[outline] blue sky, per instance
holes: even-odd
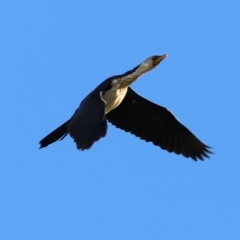
[[[0,2],[0,107],[1,111],[0,126],[1,140],[0,163],[0,239],[46,240],[51,239],[105,239],[196,239],[238,239],[240,232],[240,191],[239,182],[240,156],[239,152],[240,92],[240,39],[240,1],[108,1],[10,1]],[[98,142],[88,151],[78,151],[70,137],[39,151],[38,141],[69,118],[78,106],[81,100],[102,81],[111,76],[131,69],[151,55],[166,53],[170,56],[157,68],[142,77],[132,86],[140,95],[171,110],[177,118],[204,142],[213,147],[214,154],[209,160],[196,162],[174,154],[169,153],[109,125],[107,137]]]

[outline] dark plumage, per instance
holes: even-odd
[[[146,72],[151,70],[157,66],[168,55],[154,56],[149,58],[133,69],[121,75],[117,75],[109,78],[104,81],[83,100],[78,108],[70,119],[40,141],[40,149],[58,140],[61,140],[69,133],[76,143],[78,149],[83,150],[88,149],[92,146],[94,142],[105,136],[107,132],[107,120],[112,123],[116,127],[131,133],[147,142],[151,142],[155,145],[160,147],[165,150],[176,153],[195,160],[200,159],[208,158],[211,153],[210,148],[203,143],[175,118],[173,114],[165,108],[155,104],[143,98],[133,91],[129,86],[133,82],[140,76]]]

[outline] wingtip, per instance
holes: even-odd
[[[197,156],[191,157],[191,158],[196,161],[199,160],[203,161],[207,158],[208,159],[212,158],[210,156],[210,154],[214,154],[215,153],[209,150],[213,148],[212,147],[205,145],[204,148],[201,153],[200,152]]]

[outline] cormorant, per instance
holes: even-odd
[[[139,65],[123,74],[111,77],[105,80],[88,95],[83,100],[71,118],[40,141],[40,149],[58,140],[61,140],[69,134],[75,142],[78,149],[83,150],[88,149],[97,141],[106,135],[107,131],[107,120],[118,128],[131,133],[143,140],[147,142],[151,142],[156,145],[169,152],[173,152],[177,154],[181,154],[187,158],[198,159],[202,160],[206,157],[209,158],[209,154],[211,154],[210,147],[201,142],[197,137],[178,121],[170,111],[163,107],[149,101],[140,96],[129,87],[130,84],[137,80],[138,77],[156,67],[167,56],[166,54],[159,56],[151,56]]]

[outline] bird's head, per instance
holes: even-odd
[[[137,67],[143,71],[141,72],[146,72],[151,70],[156,67],[156,66],[160,64],[160,62],[168,56],[169,55],[165,54],[163,55],[159,55],[161,56],[155,55],[148,58]]]
[[[150,57],[154,66],[157,66],[159,63],[160,65],[160,63],[163,59],[167,58],[168,55],[166,54],[159,56],[154,56]]]
[[[159,55],[161,56],[155,55],[150,57],[143,62],[143,64],[149,65],[153,66],[153,68],[160,64],[160,62],[168,56],[169,55],[165,54],[163,55]]]

